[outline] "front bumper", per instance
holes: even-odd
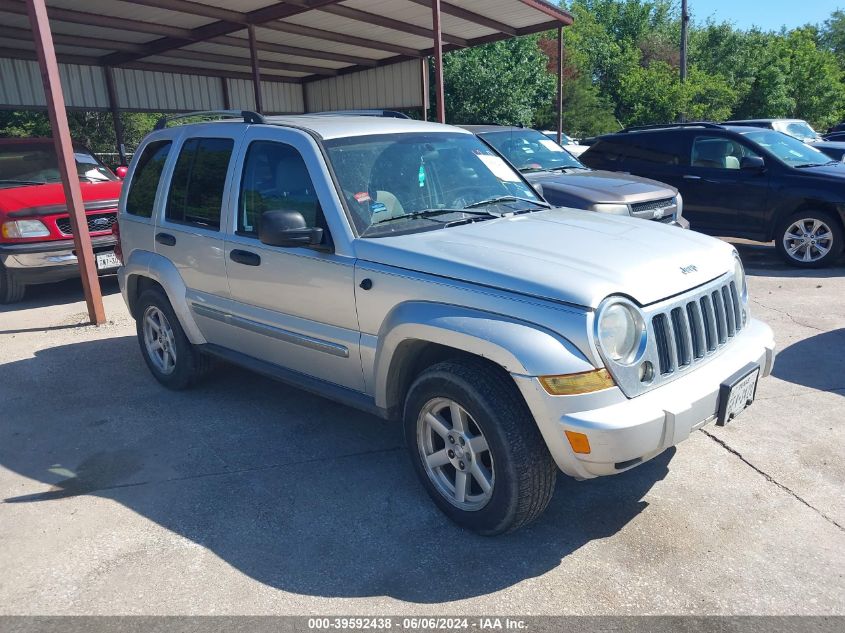
[[[719,354],[706,363],[689,370],[675,380],[635,398],[627,399],[618,388],[575,396],[551,396],[542,387],[536,377],[514,376],[517,383],[559,468],[567,474],[582,479],[619,473],[646,461],[689,437],[691,432],[715,420],[718,408],[720,384],[751,362],[759,365],[761,378],[771,373],[775,357],[775,346],[772,331],[767,325],[752,319],[739,336]],[[589,454],[575,454],[564,436],[567,430],[585,434],[589,439],[591,450]]]
[[[17,279],[25,283],[47,283],[75,277],[80,273],[73,240],[59,240],[57,241],[0,245],[0,263]],[[113,249],[117,242],[116,237],[108,236],[92,238],[92,246],[95,253]]]

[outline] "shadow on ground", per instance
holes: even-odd
[[[773,371],[773,376],[789,382],[819,390],[837,392],[845,396],[845,334],[845,328],[819,334],[796,342],[779,352]]]
[[[0,314],[20,310],[68,304],[84,301],[84,295],[80,279],[74,278],[60,282],[27,286],[23,301],[11,304],[0,304]],[[107,275],[99,278],[103,296],[120,293],[116,275]]]
[[[815,269],[801,269],[790,265],[780,257],[773,243],[762,243],[728,240],[735,246],[749,275],[753,276],[776,277],[792,277],[820,279],[845,276],[845,258],[841,257],[830,267]]]
[[[5,408],[0,430],[0,465],[50,487],[46,491],[7,498],[4,503],[58,503],[69,496],[92,495],[110,499],[209,550],[245,574],[272,587],[301,594],[335,597],[387,596],[420,603],[438,603],[491,593],[545,573],[589,542],[613,535],[646,508],[643,496],[666,475],[674,449],[640,467],[619,476],[578,483],[561,475],[553,502],[541,521],[515,534],[489,539],[464,532],[447,521],[433,506],[416,480],[401,444],[399,426],[231,367],[223,367],[206,383],[190,392],[170,393],[155,383],[142,363],[134,337],[123,337],[63,346],[37,352],[34,358],[4,365],[0,396]]]

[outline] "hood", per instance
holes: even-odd
[[[568,173],[550,172],[535,172],[523,174],[527,180],[543,191],[557,191],[578,197],[590,203],[622,203],[627,204],[677,196],[677,190],[670,186],[660,182],[628,174],[600,171],[577,170]]]
[[[4,212],[21,211],[29,209],[41,209],[45,207],[56,207],[56,213],[63,213],[66,209],[66,200],[61,182],[41,185],[34,185],[0,189],[0,211]],[[122,185],[122,181],[110,181],[99,183],[79,182],[84,203],[113,201],[116,208]]]
[[[605,297],[615,294],[627,295],[643,306],[686,291],[733,270],[733,246],[699,233],[639,219],[566,209],[544,211],[413,234],[379,238],[362,238],[355,241],[356,256],[363,260],[553,300],[596,308]]]
[[[821,177],[828,179],[835,179],[840,180],[845,178],[845,163],[839,162],[832,162],[831,164],[802,168],[793,168],[796,173],[800,173],[805,175]]]

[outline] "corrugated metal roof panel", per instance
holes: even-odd
[[[39,69],[36,61],[0,59],[0,75],[3,79],[0,83],[0,104],[16,107],[44,107],[46,103]],[[109,107],[103,72],[100,67],[60,64],[59,68],[64,98],[67,106],[74,108],[102,109]]]
[[[48,7],[55,7],[114,17],[126,18],[149,23],[166,25],[181,28],[195,28],[209,23],[215,20],[204,17],[141,5],[130,1],[114,0],[85,0],[81,2],[77,0],[48,0]]]
[[[419,60],[410,61],[389,65],[312,82],[307,85],[307,111],[312,112],[351,109],[382,108],[405,108],[420,107],[422,103],[421,78],[421,69]]]
[[[262,101],[265,113],[304,113],[303,93],[302,86],[298,84],[276,83],[262,82]],[[252,81],[240,79],[228,79],[230,103],[231,109],[238,109],[255,110],[255,103]]]

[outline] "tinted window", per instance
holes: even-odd
[[[321,214],[318,199],[304,161],[299,152],[291,146],[275,142],[258,141],[250,145],[246,157],[241,185],[237,232],[246,235],[258,235],[262,212],[274,210],[294,210],[302,213],[308,227],[322,226]]]
[[[663,165],[679,165],[681,161],[681,154],[685,139],[683,135],[670,133],[642,132],[633,132],[625,139],[628,145],[626,160],[636,162]]]
[[[694,141],[691,153],[691,166],[696,167],[721,169],[740,170],[742,159],[748,157],[759,157],[759,155],[743,144],[729,138],[709,136],[697,136]]]
[[[593,167],[600,167],[606,165],[612,170],[623,161],[628,148],[627,145],[619,141],[615,138],[599,139],[580,157],[582,162]]]
[[[224,187],[233,145],[233,139],[213,138],[190,139],[184,143],[175,166],[168,195],[165,216],[169,221],[192,224],[216,230],[220,228],[220,219]]]
[[[156,141],[147,145],[137,163],[126,201],[126,210],[128,214],[149,218],[152,214],[156,194],[162,172],[172,144],[171,141]]]

